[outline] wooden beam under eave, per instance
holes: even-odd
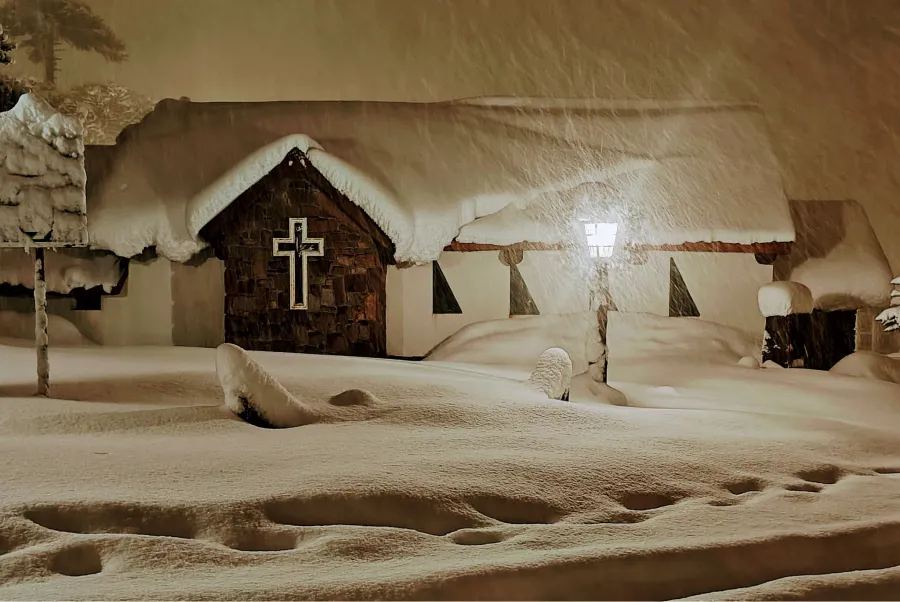
[[[660,245],[635,245],[631,248],[650,251],[685,252],[739,253],[749,253],[761,255],[785,255],[790,253],[793,243],[787,242],[749,243],[751,244],[713,242],[693,242],[689,243]]]
[[[500,245],[476,243],[465,243],[454,241],[445,247],[443,251],[462,252],[495,251],[507,250],[516,251],[560,251],[569,248],[567,245],[557,244],[524,242],[507,245]]]

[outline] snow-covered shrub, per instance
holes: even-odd
[[[813,311],[814,305],[812,293],[806,285],[797,282],[781,281],[764,284],[760,288],[758,294],[758,303],[760,311],[764,317],[779,316],[784,316],[796,314],[807,314]]]
[[[113,82],[84,84],[67,90],[62,90],[34,78],[18,78],[0,74],[0,111],[5,111],[14,107],[19,97],[26,93],[34,93],[45,99],[48,103],[65,115],[75,117],[81,121],[84,127],[85,144],[114,144],[117,136],[127,126],[138,122],[155,107],[155,103],[148,97],[136,93]]]
[[[891,307],[877,316],[876,320],[880,321],[883,327],[886,332],[896,331],[900,331],[900,276],[891,281],[894,289],[891,293]]]
[[[550,348],[542,353],[534,370],[527,382],[529,386],[545,394],[552,399],[567,400],[572,377],[572,362],[567,352],[559,348]]]

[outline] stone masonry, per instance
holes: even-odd
[[[200,234],[213,245],[217,256],[225,262],[225,341],[252,350],[369,356],[386,355],[386,267],[393,252],[390,242],[365,213],[329,185],[299,151],[292,151],[279,166],[217,216]],[[289,310],[290,259],[272,255],[272,239],[286,235],[289,217],[308,217],[308,237],[324,239],[324,257],[310,257],[308,261],[309,294],[307,310]]]

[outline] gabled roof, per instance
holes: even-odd
[[[794,233],[777,163],[770,147],[762,114],[754,107],[711,103],[490,98],[428,104],[360,102],[198,103],[168,100],[119,137],[109,168],[93,186],[89,201],[91,243],[127,257],[155,244],[160,253],[181,262],[203,247],[199,229],[296,149],[336,188],[364,210],[395,243],[397,261],[425,262],[438,257],[443,247],[458,237],[461,242],[555,242],[571,235],[571,220],[583,209],[586,189],[594,212],[615,212],[631,219],[630,235],[639,242],[661,244],[706,241],[739,243],[793,241]],[[512,222],[529,222],[531,226],[510,226]]]

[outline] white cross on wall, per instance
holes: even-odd
[[[277,257],[288,257],[290,264],[290,310],[308,310],[308,286],[307,263],[308,257],[320,257],[324,255],[324,238],[307,238],[307,218],[289,218],[288,238],[273,238],[273,255]],[[298,298],[298,281],[300,281],[300,294]]]

